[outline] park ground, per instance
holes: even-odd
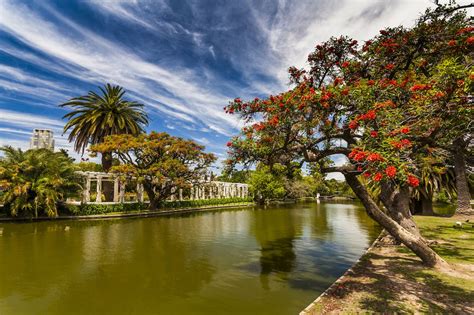
[[[438,271],[423,266],[420,260],[403,246],[390,244],[385,238],[381,238],[340,281],[336,283],[318,300],[302,314],[348,314],[375,313],[403,314],[410,313],[474,314],[474,217],[458,216],[448,218],[442,217],[419,216],[415,219],[420,228],[422,234],[432,243],[432,247],[450,264],[452,270]],[[462,222],[464,227],[458,228],[454,226],[456,221]]]

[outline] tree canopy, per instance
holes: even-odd
[[[154,209],[177,189],[189,188],[193,184],[199,185],[208,168],[216,159],[213,154],[204,152],[204,146],[199,145],[193,141],[172,136],[166,133],[151,132],[150,134],[141,134],[137,136],[124,134],[107,136],[102,143],[91,146],[91,151],[97,153],[110,152],[120,160],[121,164],[112,167],[110,171],[129,177],[134,177],[143,183],[150,201],[150,208]]]
[[[240,135],[230,140],[228,167],[232,168],[237,164],[264,163],[268,165],[279,163],[286,165],[291,162],[316,163],[338,154],[348,157],[348,164],[341,166],[321,166],[321,172],[342,172],[348,183],[364,204],[371,215],[393,235],[412,249],[429,265],[441,263],[439,257],[426,246],[410,216],[408,196],[410,187],[419,187],[422,169],[428,167],[445,168],[449,152],[447,148],[454,140],[472,136],[472,95],[474,76],[472,68],[474,37],[470,18],[464,12],[448,6],[441,6],[434,10],[427,10],[413,28],[398,27],[381,30],[379,35],[361,45],[357,41],[347,37],[332,38],[326,42],[318,45],[308,58],[309,69],[289,68],[292,89],[279,94],[249,101],[235,99],[224,109],[230,114],[237,114],[247,122]],[[364,182],[380,185],[380,198],[389,212],[390,218],[371,200]],[[361,181],[359,174],[366,178]]]

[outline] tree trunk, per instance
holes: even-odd
[[[454,165],[455,178],[456,182],[457,198],[457,205],[456,214],[472,214],[473,212],[470,203],[470,193],[468,185],[466,167],[465,157],[463,151],[463,147],[460,143],[460,141],[455,141],[455,150],[453,151]]]
[[[105,197],[105,202],[109,202],[113,201],[114,195],[114,183],[109,181],[104,181],[102,184],[102,191]],[[107,153],[102,153],[101,160],[103,171],[108,172],[112,166],[112,153],[110,152],[105,152]]]
[[[401,242],[416,254],[423,262],[426,266],[438,268],[448,267],[448,264],[434,251],[428,246],[426,242],[421,236],[413,234],[409,232],[394,220],[383,212],[372,199],[364,186],[360,182],[354,174],[345,174],[346,181],[361,201],[369,214],[386,230],[397,240]]]
[[[143,185],[144,189],[146,192],[148,196],[149,200],[149,210],[155,210],[157,209],[159,205],[159,201],[154,190],[152,185],[145,182]]]
[[[433,193],[431,192],[422,192],[421,194],[420,192],[420,197],[421,211],[422,215],[432,216],[436,214],[434,212],[433,209],[433,203],[432,201],[433,197]]]
[[[409,232],[416,236],[420,236],[419,230],[413,219],[410,209],[410,192],[408,186],[403,186],[398,189],[394,189],[391,184],[386,182],[381,184],[381,190],[380,198],[382,202],[388,211],[390,217],[394,220]]]

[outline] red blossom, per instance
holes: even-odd
[[[410,186],[415,187],[419,186],[419,179],[416,177],[412,175],[408,175],[407,182]]]
[[[371,162],[382,161],[383,161],[383,157],[378,153],[371,153],[367,156],[367,160]]]
[[[404,127],[400,129],[400,132],[404,134],[406,134],[410,132],[410,128],[408,127]]]
[[[346,61],[342,63],[341,66],[343,68],[347,68],[350,64],[348,61]]]
[[[369,172],[364,172],[363,175],[365,178],[369,178],[371,175],[371,173]]]
[[[385,171],[386,175],[390,178],[396,177],[395,176],[397,171],[395,167],[393,166],[388,166]]]
[[[231,147],[232,146],[232,142],[228,141],[230,142],[227,142],[226,146],[227,144],[227,147]]]
[[[376,138],[378,136],[378,132],[376,131],[372,131],[371,130],[370,135],[372,138]]]
[[[371,86],[375,84],[375,81],[373,80],[368,80],[367,83],[370,87]]]
[[[473,44],[474,44],[474,36],[472,36],[466,39],[466,43],[470,45]]]
[[[377,173],[373,176],[373,180],[377,182],[378,182],[383,178],[383,174],[379,172]]]
[[[426,84],[417,84],[413,85],[410,89],[410,91],[414,92],[419,91],[427,90],[431,88],[431,86]]]
[[[472,32],[474,31],[474,27],[468,27],[460,29],[457,33],[458,35],[461,34],[465,33]]]
[[[359,125],[357,121],[353,120],[349,122],[348,126],[349,128],[355,130],[353,129],[357,129]]]
[[[450,40],[448,43],[448,45],[452,47],[455,46],[456,46],[456,41],[454,40]]]
[[[346,88],[340,92],[342,93],[340,94],[347,95],[349,94],[349,90],[350,89]]]
[[[342,83],[343,81],[343,79],[341,78],[336,78],[334,81],[334,86],[336,86]]]
[[[390,63],[391,64],[387,64],[385,67],[385,69],[390,70],[391,70],[396,66],[394,64]]]

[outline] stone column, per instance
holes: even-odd
[[[113,201],[115,202],[119,202],[119,178],[117,177],[115,178],[114,179],[114,192]]]
[[[173,201],[175,200],[175,197],[176,187],[172,187],[171,189],[171,193],[170,200]]]
[[[179,191],[179,201],[182,201],[183,199],[183,189],[180,188]]]
[[[137,201],[141,203],[145,202],[144,201],[144,191],[143,184],[139,183],[137,183]]]
[[[119,201],[120,203],[124,203],[125,201],[125,193],[126,183],[124,181],[120,181],[120,185],[118,186],[120,186]]]
[[[85,186],[83,189],[83,198],[82,202],[85,203],[91,202],[90,201],[90,193],[91,183],[91,179],[89,175],[87,175],[87,176],[85,179]]]
[[[97,180],[96,195],[96,201],[97,203],[101,203],[102,201],[101,197],[102,195],[102,178],[101,176],[97,176]]]

